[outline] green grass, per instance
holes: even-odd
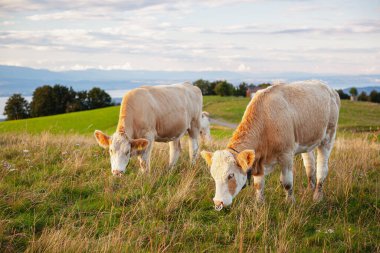
[[[127,173],[120,178],[111,176],[108,153],[96,145],[94,138],[78,135],[54,135],[46,133],[38,135],[21,134],[17,135],[2,133],[0,140],[0,251],[5,252],[128,252],[132,251],[143,252],[264,252],[268,251],[291,252],[378,252],[380,248],[379,175],[380,167],[379,154],[380,146],[360,139],[339,139],[330,160],[330,174],[325,187],[325,200],[317,204],[312,202],[312,193],[305,191],[307,182],[299,156],[295,160],[295,194],[297,202],[293,207],[284,201],[284,194],[279,182],[279,170],[267,177],[265,190],[266,198],[265,204],[259,205],[254,202],[254,189],[249,187],[241,192],[235,200],[231,208],[217,213],[213,208],[212,199],[214,192],[214,183],[204,162],[200,160],[191,168],[188,163],[188,155],[184,151],[177,165],[172,171],[166,168],[168,148],[164,144],[156,145],[153,154],[151,174],[143,175],[138,172],[136,158],[128,165]],[[208,146],[211,151],[225,144],[225,138],[221,143]]]
[[[36,118],[21,120],[0,122],[0,132],[39,133],[46,131],[53,133],[69,133],[92,134],[95,129],[99,129],[111,134],[115,129],[118,121],[119,107],[115,106],[101,109]],[[380,104],[364,102],[355,102],[343,100],[340,113],[339,126],[339,131],[375,131],[380,129]],[[210,113],[211,117],[221,119],[231,123],[239,123],[242,117],[246,107],[249,102],[248,98],[225,97],[213,96],[206,96],[204,99],[204,110]],[[217,129],[213,133],[224,137],[232,131]]]
[[[200,159],[193,167],[189,166],[187,152],[182,152],[179,162],[173,170],[167,170],[168,150],[167,144],[156,144],[153,153],[151,174],[143,175],[138,172],[138,162],[132,158],[126,174],[119,178],[111,176],[108,153],[99,147],[91,135],[94,129],[100,129],[112,134],[116,126],[119,108],[113,107],[90,111],[0,123],[0,252],[126,252],[134,251],[153,252],[265,252],[271,251],[286,252],[380,252],[380,205],[380,144],[369,137],[369,133],[351,135],[350,132],[373,130],[380,126],[380,112],[379,105],[367,103],[343,101],[340,120],[340,132],[330,160],[330,173],[324,189],[326,195],[324,201],[316,204],[311,199],[311,193],[305,191],[307,182],[300,157],[295,158],[295,195],[298,202],[293,206],[285,204],[283,189],[279,186],[279,170],[267,177],[265,190],[266,200],[262,205],[255,204],[252,186],[244,190],[236,197],[231,208],[217,213],[213,208],[214,183],[204,162]],[[235,123],[239,122],[248,102],[247,98],[219,97],[204,97],[204,108],[214,117]],[[211,150],[223,148],[231,135],[233,130],[212,125],[212,135],[216,142],[201,148]]]

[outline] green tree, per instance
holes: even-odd
[[[211,93],[211,86],[209,81],[201,79],[199,79],[192,84],[196,86],[201,89],[202,95],[206,96],[204,95],[211,95],[212,91]]]
[[[87,97],[88,99],[88,108],[91,109],[100,108],[112,105],[112,100],[110,95],[103,90],[97,87],[95,87],[88,91]]]
[[[230,96],[234,94],[234,86],[226,81],[224,80],[222,81],[216,81],[216,85],[214,90],[217,95],[224,96]]]
[[[27,118],[29,117],[29,104],[24,97],[23,98],[21,94],[14,94],[10,97],[9,97],[6,103],[4,110],[4,115],[6,115],[8,120],[15,120]]]
[[[241,96],[245,97],[247,92],[248,86],[248,84],[244,82],[242,82],[242,84],[241,82],[237,88],[236,88],[235,92],[235,96]]]
[[[269,83],[261,83],[263,84],[259,84],[258,87],[265,88],[269,87],[270,86],[272,85]]]
[[[371,92],[369,96],[369,101],[376,103],[380,103],[380,92],[378,92],[375,90],[371,91]]]
[[[66,112],[67,110],[67,106],[74,101],[76,94],[76,92],[70,86],[70,89],[65,86],[64,86],[57,84],[53,86],[53,95],[55,108],[54,110],[54,114],[61,114]]]
[[[66,112],[72,112],[86,110],[88,109],[88,96],[87,91],[80,91],[75,93],[75,99],[67,105],[66,110]]]
[[[351,87],[353,88],[350,88],[349,93],[353,96],[357,96],[358,94],[358,92],[356,88],[355,87]]]
[[[342,100],[345,99],[350,99],[350,96],[348,94],[344,93],[345,92],[341,89],[337,90],[336,90],[341,100],[342,98]]]
[[[358,101],[368,101],[369,99],[369,98],[365,92],[364,91],[360,93],[358,97]]]
[[[34,93],[33,91],[33,96],[32,101],[30,105],[31,115],[33,117],[52,115],[55,113],[55,99],[54,92],[52,87],[48,85],[44,85],[35,89]]]

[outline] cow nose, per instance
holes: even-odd
[[[215,210],[220,211],[223,207],[223,201],[214,200],[215,208]]]
[[[116,176],[121,176],[121,171],[117,170],[112,170],[112,174]]]

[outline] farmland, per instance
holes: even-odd
[[[214,193],[214,183],[203,160],[198,160],[194,166],[189,165],[187,152],[182,152],[178,164],[171,170],[167,170],[168,148],[166,144],[156,144],[153,152],[152,171],[149,175],[139,173],[136,159],[132,159],[126,174],[121,177],[111,177],[108,152],[97,146],[92,134],[95,129],[101,129],[110,134],[115,130],[119,107],[112,107],[90,111],[0,123],[0,251],[9,252],[19,251],[36,252],[92,252],[96,251],[115,252],[131,251],[170,252],[264,252],[268,251],[289,252],[348,252],[380,252],[380,205],[380,144],[378,138],[380,123],[380,105],[370,103],[342,101],[338,137],[330,161],[330,173],[324,189],[326,198],[321,203],[313,203],[311,193],[306,190],[307,181],[300,157],[294,159],[296,205],[288,205],[284,200],[284,193],[279,183],[278,169],[267,178],[265,191],[266,199],[264,204],[256,204],[253,197],[255,191],[250,187],[243,190],[235,200],[231,208],[216,212],[211,201]],[[248,102],[247,98],[221,97],[204,97],[204,107],[213,117],[233,123],[239,122]],[[224,147],[232,130],[213,125],[212,132],[215,142],[202,148],[212,151]]]

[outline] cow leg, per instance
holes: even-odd
[[[189,148],[189,155],[191,163],[194,164],[197,158],[198,154],[199,144],[198,145],[199,129],[197,128],[193,128],[189,130],[189,142],[188,140]]]
[[[179,157],[181,149],[180,140],[181,139],[179,139],[169,142],[170,152],[169,167],[173,167],[176,163]]]
[[[259,175],[261,176],[253,176],[254,178],[254,182],[253,186],[255,190],[256,197],[256,201],[259,202],[263,202],[264,200],[264,192],[265,176],[263,175]]]
[[[286,195],[286,200],[291,202],[295,202],[295,199],[293,193],[293,156],[290,156],[286,158],[284,162],[281,163],[282,169],[281,173],[280,178],[281,183],[284,188]]]
[[[314,201],[319,201],[323,198],[323,194],[322,187],[325,179],[326,179],[328,172],[328,160],[332,150],[335,136],[335,131],[333,135],[332,133],[332,138],[323,140],[321,144],[321,145],[317,147],[317,170],[316,174],[317,182],[313,197]]]
[[[313,190],[315,189],[316,177],[315,160],[314,155],[314,151],[313,151],[306,153],[301,153],[302,157],[305,168],[306,173],[308,178],[308,188],[309,190]]]
[[[140,169],[142,173],[150,172],[150,159],[153,148],[154,140],[149,140],[149,143],[145,151],[140,155],[138,157],[140,165]]]

